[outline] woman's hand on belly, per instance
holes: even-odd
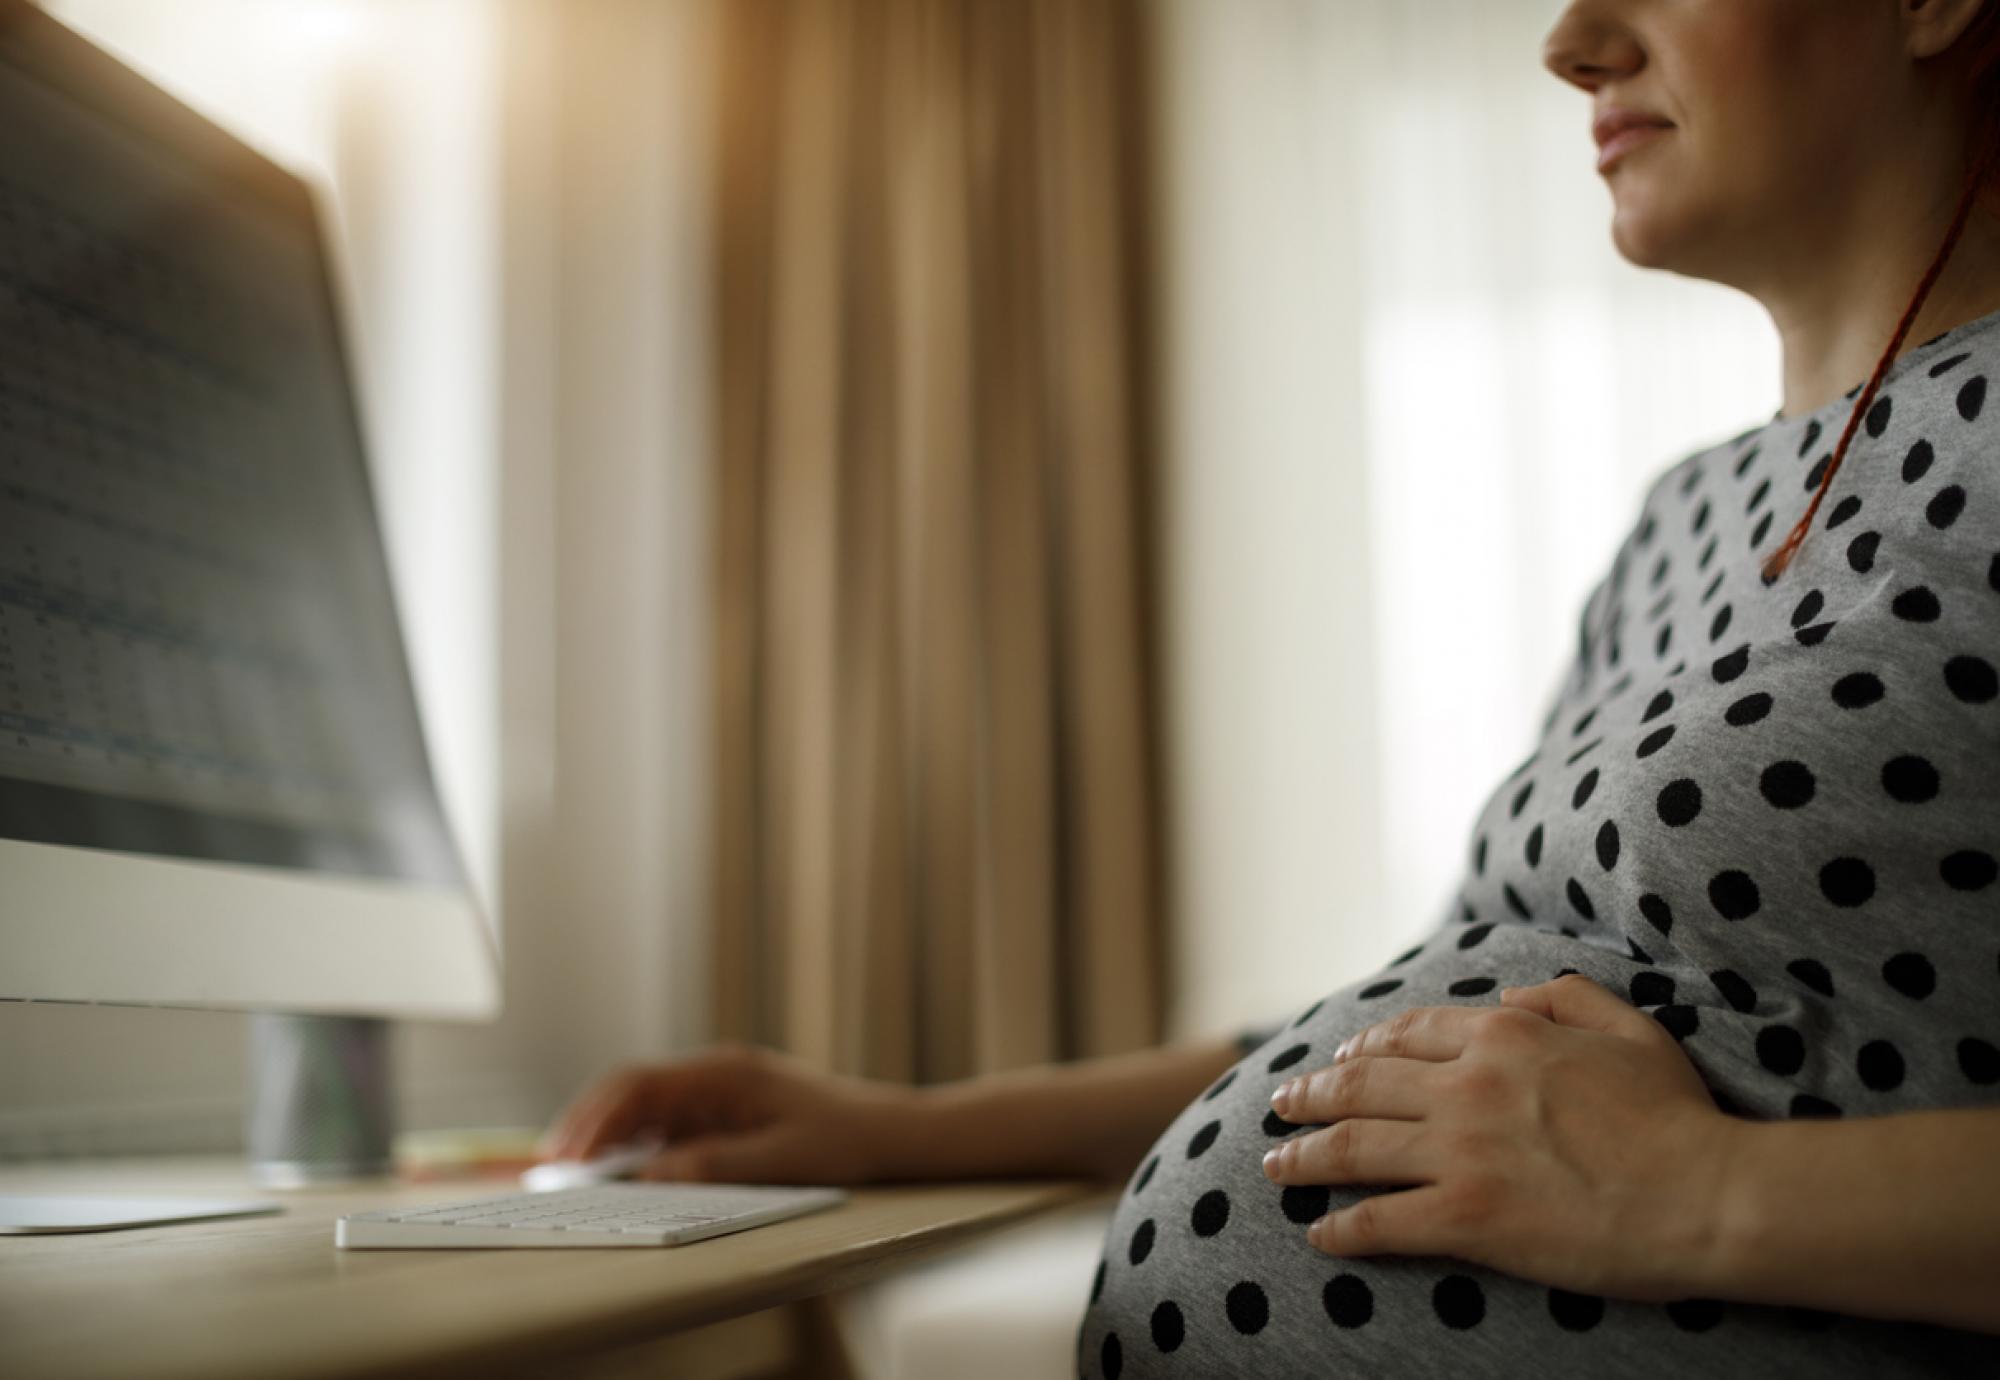
[[[1308,1240],[1338,1257],[1396,1254],[1448,1255],[1564,1289],[1642,1300],[1680,1299],[1712,1275],[1722,1185],[1745,1123],[1721,1113],[1676,1040],[1656,1021],[1588,978],[1569,974],[1552,982],[1502,992],[1502,1007],[1419,1007],[1362,1030],[1341,1045],[1333,1063],[1279,1086],[1273,1108],[1295,1124],[1331,1123],[1286,1142],[1264,1158],[1265,1173],[1280,1184],[1410,1185],[1404,1191],[1376,1193],[1310,1224]]]

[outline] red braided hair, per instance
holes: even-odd
[[[1975,112],[1967,181],[1951,225],[1871,377],[1857,399],[1844,430],[1803,516],[1765,561],[1762,579],[1769,586],[1784,572],[1802,542],[1846,454],[1858,424],[1865,415],[1916,316],[1961,235],[1974,206],[1986,196],[2000,194],[2000,22],[2000,2],[1982,12],[1965,37],[1971,44]]]

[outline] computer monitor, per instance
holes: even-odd
[[[428,765],[343,350],[329,257],[312,189],[20,0],[0,0],[0,998],[371,1015],[481,1017],[498,1007],[496,950],[472,898]]]

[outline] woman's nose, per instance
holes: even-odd
[[[1571,0],[1543,42],[1542,55],[1544,66],[1558,77],[1592,94],[1607,80],[1631,75],[1644,65],[1645,54],[1627,22],[1619,16],[1620,0]]]

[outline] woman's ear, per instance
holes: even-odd
[[[1908,54],[1915,59],[1929,59],[1948,52],[1979,16],[1985,7],[2000,4],[2000,0],[1900,0],[1901,20]]]

